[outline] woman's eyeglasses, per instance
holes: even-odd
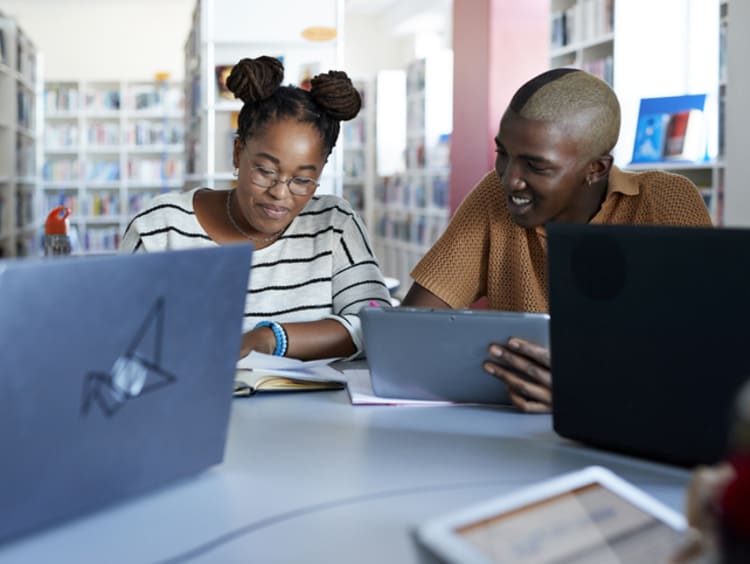
[[[280,182],[286,185],[292,194],[298,196],[307,196],[314,192],[320,184],[315,180],[308,177],[294,176],[282,181],[277,171],[260,166],[256,166],[249,169],[249,180],[257,186],[266,189],[272,188]]]

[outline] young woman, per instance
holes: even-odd
[[[339,135],[340,121],[355,118],[362,104],[358,93],[345,73],[333,70],[313,78],[310,91],[294,86],[282,86],[283,66],[276,58],[262,56],[256,59],[241,59],[227,79],[227,87],[244,103],[239,116],[233,156],[237,184],[235,189],[218,191],[200,187],[189,192],[161,194],[131,220],[124,235],[121,251],[155,251],[251,241],[256,248],[250,274],[241,357],[252,351],[309,359],[356,355],[363,349],[358,311],[369,304],[389,305],[389,296],[363,224],[346,200],[330,195],[315,195],[321,173]],[[212,289],[206,288],[207,300]]]

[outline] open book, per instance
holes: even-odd
[[[332,390],[340,390],[346,388],[346,380],[343,374],[328,364],[338,359],[323,359],[312,361],[305,361],[284,357],[279,357],[253,352],[238,362],[233,395],[237,397],[246,397],[262,392],[278,392]]]
[[[237,370],[233,393],[234,397],[246,397],[263,392],[283,392],[329,390],[340,390],[345,388],[345,382],[337,380],[331,380],[279,374],[269,374],[252,370]]]

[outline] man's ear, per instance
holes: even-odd
[[[608,154],[600,156],[593,160],[589,165],[589,173],[588,177],[593,184],[607,177],[613,165],[613,156]]]

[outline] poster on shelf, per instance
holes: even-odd
[[[633,152],[632,163],[649,163],[667,161],[700,162],[708,159],[708,131],[705,112],[707,94],[687,95],[641,99]]]

